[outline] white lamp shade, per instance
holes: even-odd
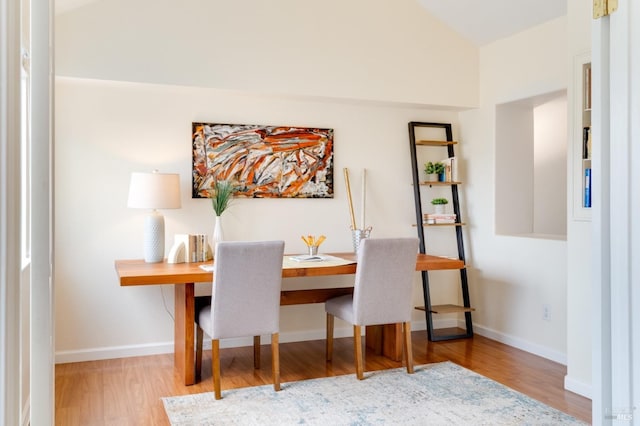
[[[164,227],[164,217],[155,209],[175,209],[181,207],[181,201],[178,174],[165,174],[154,171],[153,173],[142,173],[136,172],[132,173],[129,190],[128,207],[149,209],[153,210],[145,217],[144,236],[144,257],[146,262],[154,263],[163,261],[165,248]]]
[[[131,176],[127,207],[134,208],[161,209],[175,209],[181,207],[179,175],[153,172],[152,173],[133,172]]]

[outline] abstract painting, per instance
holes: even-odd
[[[300,127],[229,124],[199,123],[193,122],[192,127],[192,149],[193,155],[192,186],[192,198],[210,198],[213,183],[218,180],[228,180],[233,182],[235,187],[234,196],[258,198],[333,198],[333,129],[310,128]]]

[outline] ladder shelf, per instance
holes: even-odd
[[[429,341],[438,341],[473,337],[473,331],[471,312],[475,311],[471,306],[470,301],[462,229],[465,224],[461,221],[458,188],[461,184],[451,172],[448,181],[425,181],[420,179],[422,168],[418,161],[418,148],[425,147],[432,147],[446,149],[448,159],[455,159],[454,147],[458,142],[453,140],[451,124],[447,123],[409,122],[409,133],[412,167],[416,222],[422,226],[415,225],[420,242],[420,252],[425,254],[425,229],[432,227],[454,227],[457,246],[457,259],[461,261],[463,266],[459,269],[462,304],[457,303],[432,305],[429,277],[429,271],[421,272],[423,289],[424,305],[415,308],[425,311]],[[455,223],[425,223],[421,193],[422,187],[450,187],[453,210],[455,217]],[[434,328],[433,314],[463,313],[465,320],[465,328],[461,333],[459,328],[449,329],[438,329]],[[416,139],[416,132],[423,128],[438,129],[444,133],[442,140],[434,139]]]

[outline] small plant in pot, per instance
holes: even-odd
[[[435,198],[431,200],[431,204],[434,205],[435,211],[435,213],[441,214],[445,212],[445,207],[447,203],[448,205],[448,200],[445,198]]]
[[[425,163],[425,168],[424,170],[427,176],[427,182],[437,182],[439,179],[439,175],[444,172],[444,165],[440,162],[434,162],[428,161],[430,162]]]

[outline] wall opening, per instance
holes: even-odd
[[[567,222],[567,96],[564,90],[497,105],[496,112],[496,234],[511,235],[556,239],[566,239]]]

